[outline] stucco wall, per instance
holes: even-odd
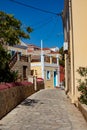
[[[75,55],[74,57],[75,61],[74,59],[75,69],[76,69],[80,66],[87,66],[87,60],[85,59],[87,54],[87,38],[86,33],[87,35],[87,28],[86,30],[87,24],[87,12],[86,14],[87,8],[87,0],[79,1],[81,0],[72,0],[72,6],[73,22],[73,28],[74,40],[74,44],[73,42],[74,46],[74,55]]]
[[[37,77],[40,77],[38,78],[42,77],[42,71],[41,62],[34,62],[36,63],[31,63],[31,70],[34,70],[35,71],[36,69],[37,73]]]
[[[77,69],[80,67],[86,67],[87,65],[86,54],[87,56],[87,38],[86,33],[87,35],[87,28],[86,30],[87,24],[87,0],[73,0],[69,1],[69,11],[70,15],[69,13],[70,26],[68,28],[70,38],[68,39],[69,45],[69,50],[70,48],[68,55],[66,53],[65,61],[66,59],[65,64],[65,72],[66,88],[68,89],[66,89],[69,94],[70,98],[72,99],[72,103],[74,103],[78,101],[78,97],[79,95],[77,87],[78,86],[77,79],[79,79],[79,74],[77,73]],[[66,7],[64,11],[65,18],[64,23],[66,22],[66,16],[65,14],[68,6],[67,5],[67,0],[65,0],[65,7]],[[66,27],[64,28],[65,30],[65,41],[67,40],[66,33],[67,35]],[[68,64],[68,56],[70,56],[70,64]],[[64,25],[66,26],[65,23]],[[70,77],[69,75],[70,73]]]
[[[58,68],[55,67],[45,66],[44,70],[45,68],[44,77],[45,75],[44,79],[45,83],[45,88],[54,88],[54,71]],[[46,76],[47,75],[47,73],[46,75],[47,71],[50,71],[50,79],[48,81]],[[58,81],[58,78],[57,79]]]
[[[79,77],[78,72],[77,74],[77,70],[80,66],[82,67],[86,67],[87,65],[86,54],[87,56],[87,38],[86,33],[87,35],[87,28],[86,30],[87,24],[87,12],[86,14],[87,10],[87,0],[72,0],[72,12],[73,28],[73,45],[74,49],[72,48],[74,50],[70,50],[72,51],[72,54],[74,58],[74,63],[71,64],[74,64],[74,71],[75,87],[75,94],[77,99],[78,94],[77,87],[77,80]]]

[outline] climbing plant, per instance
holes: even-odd
[[[79,69],[77,71],[81,77],[81,79],[78,79],[78,91],[80,91],[80,95],[79,99],[81,103],[83,103],[87,105],[87,67],[79,67]]]
[[[59,50],[60,55],[61,53],[61,58],[59,60],[59,64],[64,67],[65,66],[65,62],[64,55],[63,47],[62,46]]]

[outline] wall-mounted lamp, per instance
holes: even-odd
[[[69,53],[68,52],[68,42],[64,42],[63,49],[65,54]]]

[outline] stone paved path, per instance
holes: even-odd
[[[6,116],[1,120],[0,121],[0,130],[87,130],[87,123],[78,109],[72,104],[71,104],[69,100],[66,96],[64,91],[59,89],[45,89],[47,90],[42,90],[36,93],[29,97],[23,102],[19,105]]]

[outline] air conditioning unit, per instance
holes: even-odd
[[[64,52],[67,52],[68,50],[68,42],[64,42],[63,48]]]

